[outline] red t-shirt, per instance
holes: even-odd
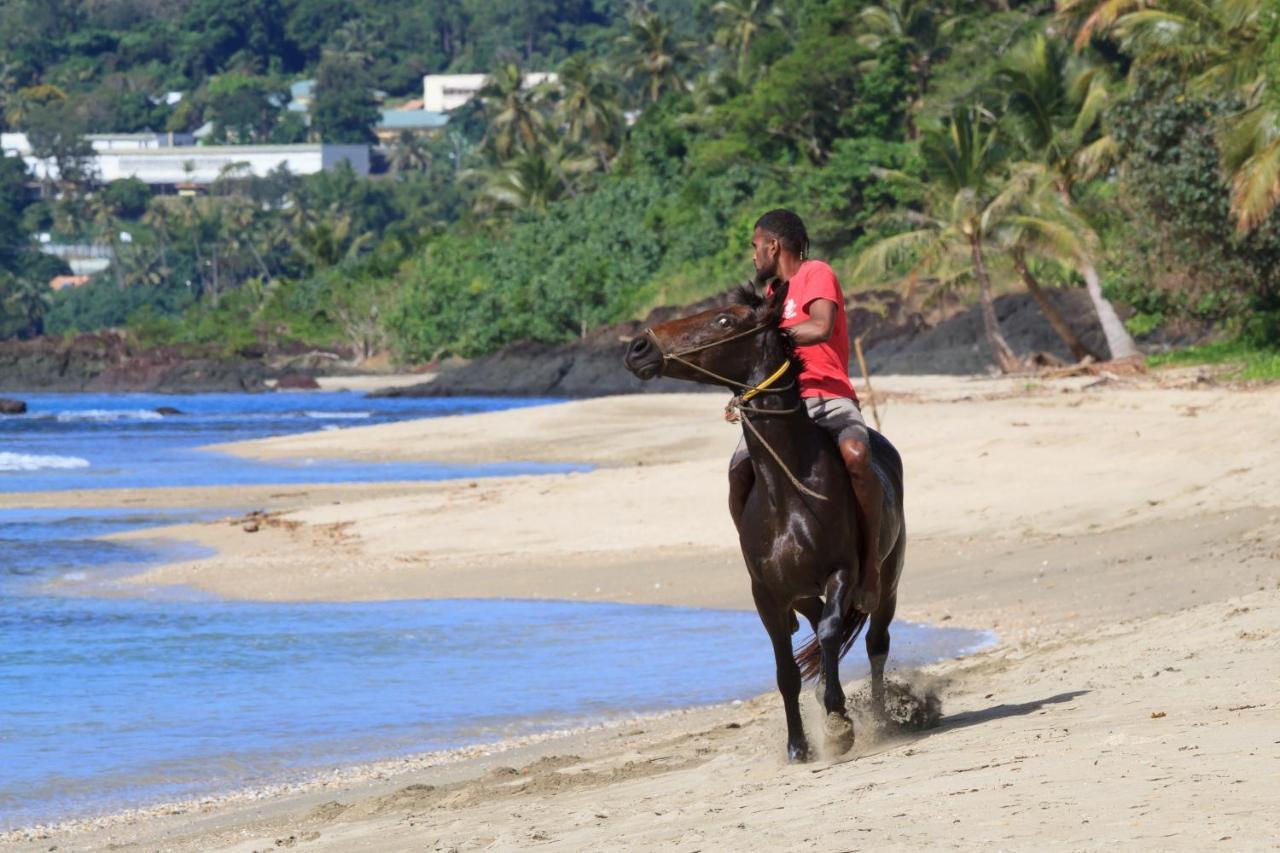
[[[824,261],[806,260],[789,282],[788,297],[783,310],[782,329],[810,320],[809,306],[817,299],[828,299],[837,306],[832,331],[828,340],[822,343],[797,347],[797,352],[805,362],[799,379],[801,397],[843,397],[858,400],[848,374],[849,344],[846,314],[839,282],[832,268]]]

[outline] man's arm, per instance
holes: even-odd
[[[834,328],[837,305],[831,299],[819,298],[812,301],[807,308],[810,319],[787,328],[786,331],[791,334],[797,345],[806,346],[826,342],[830,337]]]

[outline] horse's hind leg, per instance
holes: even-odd
[[[828,742],[842,752],[852,747],[854,736],[853,726],[847,714],[846,699],[839,677],[840,648],[844,637],[844,621],[853,614],[846,615],[850,597],[853,593],[852,572],[847,568],[840,568],[829,577],[824,594],[825,602],[817,630],[817,635],[822,654],[823,705],[827,713],[825,727]]]
[[[900,541],[884,565],[894,568],[893,583],[884,588],[879,605],[870,616],[865,642],[871,673],[871,695],[873,712],[882,718],[886,715],[884,679],[884,673],[891,640],[888,630],[896,611],[896,580],[903,556],[903,547]]]
[[[884,673],[890,645],[890,634],[888,629],[896,609],[896,591],[893,594],[883,597],[879,608],[871,615],[865,640],[871,673],[871,698],[873,711],[882,718],[886,713],[885,698]]]
[[[793,762],[807,761],[810,756],[799,709],[799,695],[802,677],[791,646],[791,627],[795,617],[789,606],[780,606],[762,585],[753,582],[752,591],[758,614],[770,638],[774,650],[778,690],[782,696],[788,731],[787,743],[789,760]]]

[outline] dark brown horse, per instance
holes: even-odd
[[[883,673],[890,643],[888,628],[895,612],[897,587],[905,554],[902,463],[896,449],[878,432],[870,431],[874,469],[881,480],[885,497],[881,528],[882,592],[878,606],[868,615],[854,609],[851,596],[860,570],[855,504],[849,479],[833,438],[809,418],[796,385],[800,364],[789,336],[777,328],[788,291],[783,283],[766,300],[744,287],[735,304],[655,326],[633,340],[624,359],[626,367],[645,381],[660,375],[729,388],[737,395],[756,482],[739,517],[734,518],[751,583],[754,603],[772,643],[787,722],[789,759],[800,762],[811,757],[798,706],[802,679],[821,675],[820,695],[827,714],[826,734],[842,750],[852,745],[853,732],[837,667],[870,615],[866,646],[871,668],[873,705],[882,714],[884,698]],[[816,636],[794,655],[790,637],[798,629],[797,611],[808,619]],[[780,377],[769,383],[783,364],[790,364]]]

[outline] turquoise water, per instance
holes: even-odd
[[[112,581],[151,563],[199,555],[193,547],[144,541],[108,542],[95,538],[109,533],[226,515],[223,511],[142,511],[119,509],[0,509],[0,830],[298,778],[331,767],[482,742],[675,707],[719,702],[772,690],[774,675],[769,645],[754,613],[627,605],[518,601],[416,601],[340,604],[271,604],[221,601],[180,589],[122,598]],[[199,444],[308,429],[340,412],[364,423],[501,407],[505,401],[365,401],[351,395],[222,395],[149,399],[132,396],[42,397],[27,419],[0,420],[0,489],[86,488],[176,482],[208,484],[476,476],[476,469],[341,464],[289,467],[211,458]],[[901,666],[955,655],[988,639],[977,632],[896,624],[892,665]],[[191,412],[183,420],[147,417],[153,402]],[[857,653],[844,666],[851,678],[866,671]],[[39,462],[40,456],[85,460],[84,466]]]

